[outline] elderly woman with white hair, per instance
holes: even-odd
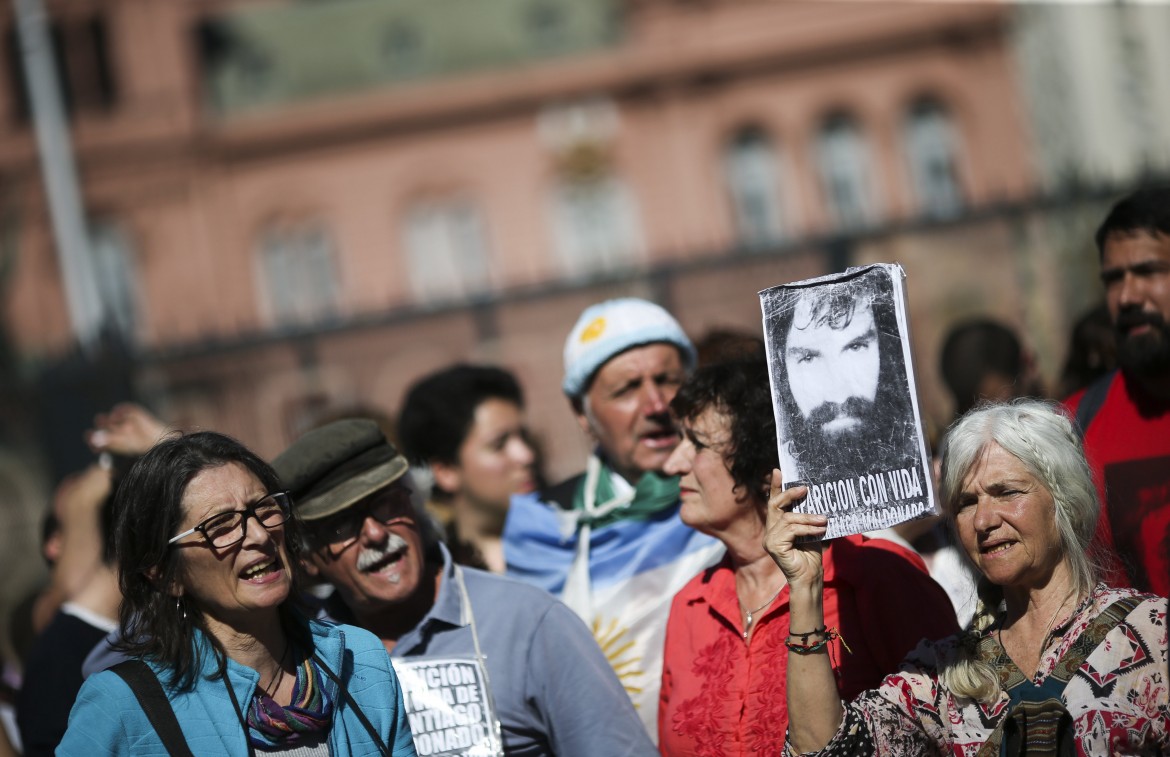
[[[823,542],[800,540],[825,533],[825,517],[791,511],[805,493],[803,486],[779,492],[779,473],[774,474],[766,547],[787,578],[791,593],[787,697],[790,720],[787,753],[914,755],[1076,754],[1083,755],[1164,753],[1170,745],[1170,701],[1168,697],[1166,599],[1098,584],[1096,567],[1088,549],[1097,519],[1098,504],[1090,472],[1071,421],[1050,403],[1026,400],[977,408],[960,419],[948,434],[942,465],[942,504],[964,552],[980,574],[978,608],[971,632],[920,645],[880,686],[842,704],[825,649],[834,629],[825,629],[821,607]]]

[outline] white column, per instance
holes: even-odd
[[[98,337],[102,318],[102,307],[93,270],[82,202],[78,186],[67,120],[59,88],[46,12],[41,0],[16,0],[15,4],[21,52],[53,230],[73,332],[83,348],[91,348]]]

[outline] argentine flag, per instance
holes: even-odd
[[[688,527],[680,521],[677,479],[660,479],[674,492],[652,513],[637,505],[635,489],[604,468],[595,454],[579,487],[584,487],[583,508],[571,510],[542,500],[537,493],[513,497],[503,537],[509,575],[535,584],[558,596],[588,624],[632,700],[651,737],[656,739],[658,703],[666,622],[673,597],[693,576],[722,557],[723,544]],[[605,503],[592,502],[599,477],[607,475],[615,479],[617,494]]]

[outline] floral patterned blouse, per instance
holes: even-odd
[[[1101,585],[1053,632],[1053,641],[1044,652],[1032,683],[1041,684],[1093,619],[1121,597],[1138,596],[1141,602],[1097,645],[1069,680],[1061,698],[1071,717],[1077,754],[1085,756],[1163,754],[1170,745],[1170,693],[1167,682],[1167,599]],[[961,641],[958,635],[934,643],[923,643],[904,661],[900,672],[886,678],[877,689],[866,691],[845,707],[845,717],[833,740],[817,754],[832,757],[839,755],[975,755],[1007,714],[1009,697],[1005,691],[989,706],[948,691],[941,682],[938,671],[955,658]],[[789,743],[785,754],[795,755]]]

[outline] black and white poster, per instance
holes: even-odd
[[[808,485],[809,494],[796,510],[830,516],[826,539],[880,529],[937,512],[928,450],[923,433],[911,355],[903,271],[899,265],[882,264],[848,269],[843,273],[773,287],[760,292],[780,462],[786,486]]]
[[[415,747],[419,757],[502,757],[503,752],[498,722],[483,667],[472,658],[394,658],[392,662],[399,680]]]

